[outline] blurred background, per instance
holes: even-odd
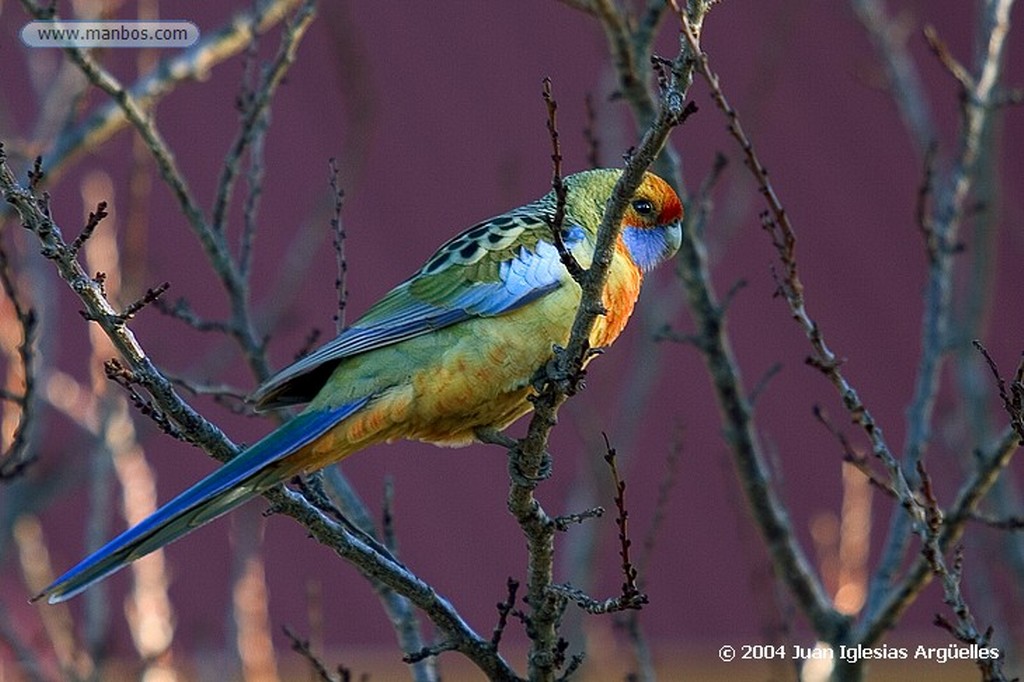
[[[252,313],[274,369],[287,364],[314,338],[331,339],[337,302],[329,158],[339,166],[350,320],[420,266],[436,247],[466,226],[541,196],[550,188],[550,147],[540,81],[552,78],[566,171],[617,165],[638,139],[599,22],[567,1],[525,0],[515,3],[323,3],[273,100],[262,148],[262,185],[252,257]],[[368,582],[289,518],[264,516],[260,499],[171,546],[151,573],[157,601],[138,602],[138,579],[126,570],[61,609],[30,604],[32,564],[62,571],[121,528],[133,495],[166,500],[216,466],[203,452],[174,440],[127,404],[123,390],[104,379],[101,364],[116,353],[77,312],[82,306],[38,252],[38,244],[5,212],[2,239],[27,301],[39,310],[39,411],[32,436],[37,460],[0,491],[0,679],[53,679],[100,669],[102,679],[132,679],[146,672],[184,679],[308,679],[308,663],[291,651],[284,625],[311,643],[325,662],[377,680],[406,677],[391,626]],[[570,651],[587,650],[586,679],[619,679],[635,668],[638,630],[662,679],[795,679],[793,661],[720,663],[721,645],[814,643],[813,633],[777,580],[734,471],[707,371],[693,344],[657,340],[667,326],[682,336],[694,331],[674,266],[653,272],[624,338],[589,367],[586,390],[568,403],[553,436],[554,475],[537,493],[551,514],[613,506],[602,432],[618,451],[638,567],[650,602],[636,617],[566,615]],[[712,8],[701,41],[794,224],[808,306],[893,448],[902,449],[921,348],[922,295],[929,261],[915,215],[925,152],[902,120],[857,2],[728,0]],[[722,154],[729,161],[708,193],[706,236],[714,283],[721,295],[735,288],[728,310],[729,331],[747,389],[757,386],[756,429],[796,533],[838,604],[856,614],[895,506],[844,463],[842,447],[812,413],[819,405],[864,455],[871,452],[824,376],[804,363],[810,348],[776,289],[777,256],[757,217],[764,204],[702,80],[688,93],[701,109],[671,136],[688,192],[696,194]],[[956,340],[937,395],[928,465],[940,503],[951,502],[973,457],[1006,423],[988,370],[965,341],[979,337],[1008,376],[1024,347],[1020,292],[1024,286],[1024,111],[999,109],[960,240],[954,300]],[[401,559],[445,596],[479,633],[491,632],[508,576],[524,579],[526,554],[520,530],[506,508],[508,477],[503,449],[479,445],[453,451],[404,441],[357,454],[341,468],[378,518],[388,489]],[[100,200],[112,211],[82,253],[90,271],[108,272],[108,292],[123,306],[166,281],[168,305],[180,299],[204,321],[229,317],[229,301],[174,199],[133,130],[123,128],[59,158],[47,185],[56,221],[71,239]],[[62,139],[110,103],[57,49],[27,49],[18,34],[29,18],[21,3],[0,1],[0,137],[20,178],[39,154],[46,170]],[[246,72],[274,58],[283,30],[276,21],[251,49],[241,47],[160,96],[153,115],[195,197],[208,211],[239,119],[237,104]],[[929,23],[962,63],[973,65],[977,4],[945,0],[891,1],[885,6],[920,80],[922,108],[936,140],[939,171],[956,152],[960,106],[956,81],[929,50],[921,31]],[[199,330],[149,305],[130,324],[154,364],[191,384],[245,393],[259,383],[236,343],[220,332]],[[995,626],[995,644],[1010,652],[1022,641],[1020,537],[977,524],[967,528],[964,589],[981,626]],[[584,586],[598,598],[617,593],[621,579],[615,523],[611,514],[558,536],[557,578]],[[149,1],[60,3],[61,16],[185,18],[211,37],[249,4]],[[931,584],[884,640],[893,646],[946,645],[954,641],[932,618],[948,611],[939,585]],[[185,395],[236,442],[253,442],[273,427],[272,420],[239,413],[237,399]],[[177,51],[108,49],[96,57],[127,86]],[[971,661],[872,669],[872,678],[978,679]],[[1022,42],[1011,31],[1005,58],[1007,86],[1024,86]],[[17,336],[6,297],[4,370],[15,385]],[[678,52],[678,27],[669,16],[659,31],[655,52],[672,59]],[[246,214],[244,177],[228,212],[228,234],[237,240]],[[440,662],[449,679],[477,679],[465,662],[447,653]],[[1011,514],[1022,470],[1012,462],[1001,489]],[[505,638],[510,652],[525,650],[526,638],[514,622]],[[3,436],[9,439],[16,420],[6,406]]]

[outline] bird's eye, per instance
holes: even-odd
[[[654,210],[654,205],[650,200],[644,199],[638,199],[631,202],[633,208],[640,216],[647,216],[652,214]]]

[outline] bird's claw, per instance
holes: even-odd
[[[522,487],[533,489],[541,482],[547,479],[552,475],[553,469],[553,462],[549,453],[545,451],[542,455],[542,458],[536,474],[528,474],[522,470],[521,462],[522,458],[522,453],[517,450],[510,450],[509,463],[508,469],[510,478],[515,485]]]
[[[497,428],[480,426],[474,429],[474,435],[481,443],[497,445],[510,449],[514,448],[517,444],[516,440],[506,435]]]
[[[536,474],[528,474],[523,471],[522,462],[523,456],[519,442],[492,427],[477,427],[474,431],[476,438],[483,443],[500,445],[508,449],[508,465],[510,478],[515,485],[534,489],[538,483],[550,477],[553,469],[552,458],[548,452],[543,451]]]

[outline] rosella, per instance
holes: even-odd
[[[293,476],[313,472],[370,445],[405,438],[449,446],[469,445],[479,429],[503,429],[531,409],[532,376],[551,356],[554,344],[566,345],[582,293],[562,261],[551,235],[557,199],[552,191],[539,200],[473,226],[444,244],[415,274],[388,293],[338,337],[273,376],[250,396],[258,410],[309,402],[302,412],[74,566],[40,594],[52,603],[68,599],[131,562],[163,546]],[[607,313],[597,318],[589,339],[592,347],[608,347],[623,330],[638,298],[643,274],[675,253],[681,242],[682,205],[670,185],[648,172],[626,208],[602,300]],[[584,268],[591,264],[598,227],[621,170],[598,169],[567,176],[562,237],[566,248]]]

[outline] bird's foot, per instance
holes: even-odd
[[[501,431],[495,427],[481,426],[474,429],[474,435],[481,443],[499,445],[510,450],[518,445],[518,441],[506,435]]]
[[[536,487],[538,483],[550,477],[553,469],[552,459],[549,453],[545,451],[542,455],[538,467],[528,467],[537,471],[528,473],[524,469],[521,442],[506,435],[498,429],[491,427],[478,427],[473,431],[476,437],[481,443],[499,445],[508,449],[509,475],[515,485],[532,489]]]
[[[514,484],[518,486],[533,489],[541,482],[549,478],[553,471],[553,460],[548,452],[544,452],[535,474],[523,471],[522,460],[522,453],[517,449],[511,449],[509,453],[509,475]]]
[[[586,365],[592,358],[605,352],[603,347],[584,347],[582,359],[578,363],[568,356],[566,349],[556,344],[552,348],[552,357],[535,371],[531,379],[531,385],[537,395],[551,388],[567,396],[573,396],[585,387]]]

